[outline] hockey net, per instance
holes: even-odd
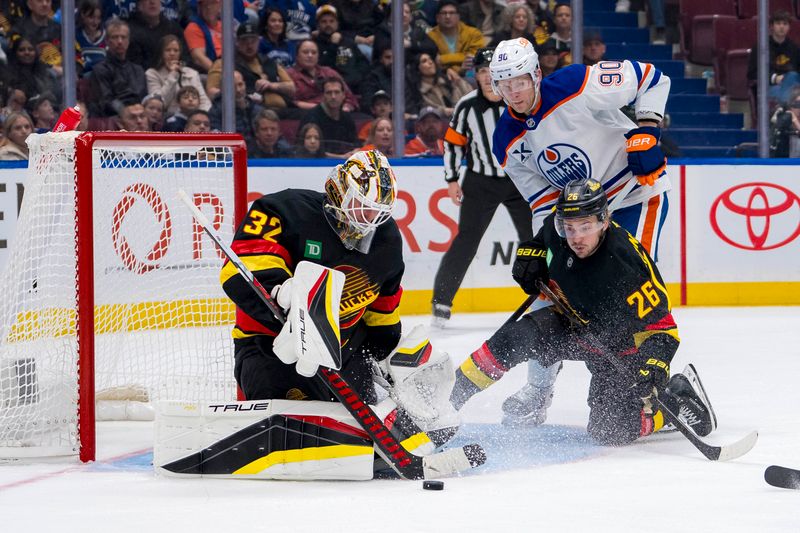
[[[226,240],[232,240],[235,225],[244,213],[246,189],[246,153],[240,136],[217,134],[151,134],[115,132],[91,133],[66,132],[29,136],[30,157],[24,196],[7,265],[0,286],[0,458],[79,454],[82,461],[94,459],[95,398],[141,406],[159,399],[227,400],[236,399],[230,329],[234,320],[234,308],[221,290],[218,278],[223,259],[176,195],[183,188]]]

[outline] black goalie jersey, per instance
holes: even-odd
[[[326,194],[308,190],[288,189],[277,193],[266,195],[255,201],[234,237],[232,248],[268,291],[292,276],[296,263],[305,260],[341,271],[346,277],[340,303],[340,324],[342,346],[350,341],[359,324],[367,327],[393,347],[400,335],[399,304],[402,292],[401,281],[404,270],[401,235],[393,218],[377,228],[368,255],[347,249],[327,221],[323,209]],[[230,262],[226,260],[220,276],[224,291],[236,305],[236,324],[232,333],[237,342],[276,336],[282,327]]]
[[[557,235],[554,225],[554,214],[550,214],[536,237],[548,247],[548,269],[551,287],[557,292],[582,320],[606,345],[620,356],[653,353],[665,358],[675,353],[679,340],[677,326],[671,314],[671,303],[664,283],[651,258],[635,238],[613,221],[596,251],[584,259],[577,258],[565,240]]]

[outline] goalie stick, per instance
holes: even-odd
[[[770,485],[781,488],[800,490],[800,470],[790,468],[776,465],[772,465],[765,470],[764,477],[766,482]]]
[[[486,454],[479,444],[471,444],[422,457],[414,455],[405,450],[369,405],[364,402],[356,390],[349,385],[346,380],[338,371],[320,366],[315,377],[322,380],[334,396],[368,434],[375,444],[376,451],[387,464],[402,478],[415,480],[440,478],[458,473],[482,465],[486,460]],[[179,188],[178,195],[190,210],[194,218],[216,245],[226,256],[279,322],[285,323],[284,312],[231,248],[223,242],[213,229],[209,220],[191,201],[185,191]],[[416,433],[422,432],[418,427]]]
[[[714,461],[728,461],[739,457],[750,451],[756,443],[758,436],[758,431],[753,431],[737,441],[728,445],[716,446],[708,444],[702,440],[674,413],[670,409],[660,398],[656,398],[655,402],[665,415],[666,420],[671,423],[708,459]],[[572,309],[567,306],[544,282],[538,280],[537,285],[541,292],[552,301],[555,308],[575,325],[582,326],[582,322]],[[629,375],[629,369],[611,353],[597,337],[590,332],[584,330],[584,334],[590,343],[602,353],[603,357],[623,375]]]

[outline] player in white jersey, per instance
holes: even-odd
[[[542,80],[537,54],[529,41],[521,38],[503,41],[496,48],[490,67],[494,90],[503,97],[508,107],[500,119],[493,136],[493,150],[497,159],[531,207],[533,218],[533,234],[537,233],[544,219],[552,210],[563,187],[573,179],[591,178],[601,182],[611,204],[615,221],[638,239],[653,258],[657,260],[658,242],[668,208],[667,192],[671,187],[666,171],[666,159],[658,143],[660,136],[659,124],[663,117],[670,86],[670,79],[651,64],[634,61],[602,61],[592,66],[576,64],[560,69]],[[529,364],[528,383],[502,404],[506,423],[537,425],[543,423],[552,398],[553,386],[562,364],[544,368],[532,360]],[[638,127],[619,108],[633,104]]]

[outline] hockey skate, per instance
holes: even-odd
[[[431,326],[442,329],[445,327],[451,316],[451,307],[443,304],[434,303],[432,309],[432,313],[433,317],[431,321]]]
[[[528,383],[516,393],[506,399],[502,405],[503,417],[502,424],[512,426],[526,426],[535,427],[544,423],[547,415],[547,409],[552,405],[553,387],[540,388]]]
[[[666,388],[664,401],[671,410],[678,415],[679,419],[691,428],[697,435],[702,437],[706,436],[717,428],[717,419],[706,392],[693,365],[689,363],[683,372],[672,376]],[[660,431],[670,431],[676,429],[673,424],[667,424]]]

